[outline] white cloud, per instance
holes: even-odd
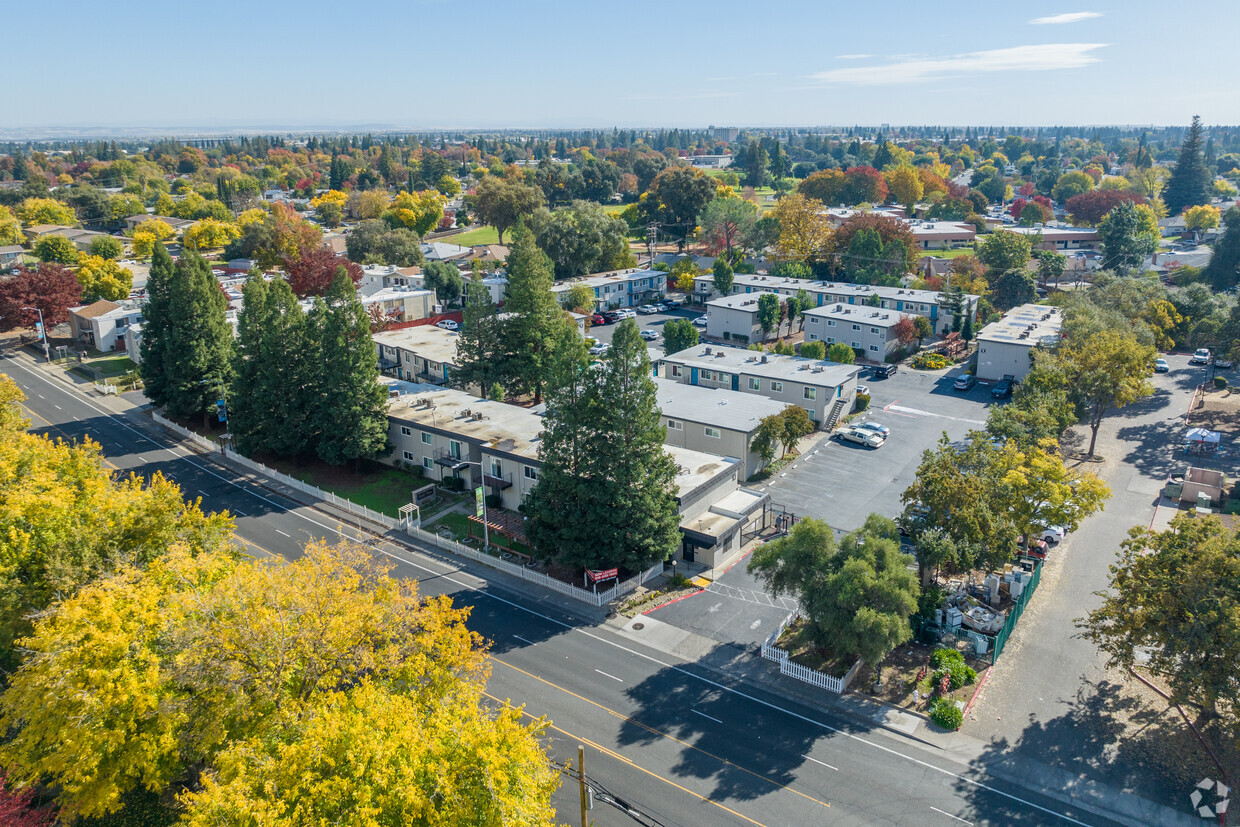
[[[1083,20],[1101,17],[1103,13],[1093,12],[1076,12],[1036,18],[1030,21],[1030,24],[1037,25],[1046,25],[1065,24],[1077,22]]]
[[[883,85],[924,81],[973,73],[987,73],[1017,71],[1039,71],[1080,68],[1100,61],[1093,52],[1108,45],[1099,43],[1064,43],[1032,45],[975,52],[936,58],[912,58],[886,64],[835,69],[814,74],[812,78],[820,82],[859,85]]]
[[[875,56],[871,54],[845,54],[841,55],[837,55],[835,59],[844,60],[855,60],[871,58]]]

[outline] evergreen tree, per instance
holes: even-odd
[[[566,325],[575,327],[559,305],[551,290],[553,283],[551,260],[537,246],[532,232],[521,221],[514,231],[507,264],[508,280],[505,307],[506,317],[502,325],[503,366],[501,383],[513,394],[533,393],[535,405],[541,401],[547,370],[552,361],[559,330]]]
[[[474,273],[467,287],[462,326],[457,340],[455,369],[451,377],[453,384],[465,388],[476,385],[487,395],[493,385],[506,379],[504,372],[501,323],[488,286],[483,282],[481,273]]]
[[[1222,237],[1215,243],[1212,258],[1201,274],[1218,290],[1222,291],[1235,287],[1240,277],[1240,207],[1232,206],[1224,216],[1225,231]]]
[[[974,337],[974,321],[973,319],[975,311],[974,302],[970,300],[967,305],[964,317],[960,324],[960,331],[961,337],[966,343],[971,341]]]
[[[1188,133],[1181,146],[1180,155],[1163,193],[1163,198],[1169,214],[1175,215],[1184,211],[1187,207],[1210,203],[1209,187],[1213,177],[1206,167],[1202,149],[1202,129],[1199,116],[1194,116]]]
[[[317,453],[325,462],[338,465],[351,462],[359,468],[362,460],[380,456],[391,450],[387,437],[386,390],[378,381],[378,364],[370,331],[369,318],[345,269],[340,267],[326,295],[315,301],[311,329],[321,348],[313,425],[318,435]]]
[[[597,375],[584,364],[580,342],[562,341],[548,394],[548,426],[542,438],[543,466],[539,483],[526,501],[527,534],[536,547],[563,564],[591,568],[618,566],[635,571],[672,555],[680,541],[675,481],[678,467],[664,448],[665,430],[662,426],[646,347],[633,320],[625,320],[615,331],[610,349]]]
[[[143,328],[140,350],[141,359],[140,372],[148,399],[157,407],[164,407],[168,402],[167,380],[164,370],[164,356],[171,319],[169,311],[169,293],[174,274],[174,264],[165,246],[161,243],[155,243],[146,288],[146,301],[143,307]]]
[[[224,399],[231,374],[232,330],[226,318],[227,299],[210,271],[209,263],[195,252],[187,252],[175,265],[168,292],[168,322],[165,328],[162,354],[165,406],[169,417],[184,419],[201,414],[205,424],[209,415],[215,412],[217,401]]]

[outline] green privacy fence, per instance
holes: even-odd
[[[996,637],[993,652],[993,660],[997,661],[1003,650],[1010,636],[1029,601],[1039,585],[1042,568],[1040,564],[1035,567],[1030,580],[1013,606],[1009,611],[1006,622]]]
[[[952,645],[948,638],[954,638],[955,647],[970,657],[993,665],[1002,653],[1023,612],[1040,582],[1042,566],[1038,565],[1034,569],[1029,580],[1025,584],[1021,594],[1009,609],[1004,625],[993,639],[987,638],[986,652],[978,652],[978,639],[984,636],[965,627],[954,630],[920,617],[911,618],[916,640],[929,645]]]

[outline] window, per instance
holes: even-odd
[[[771,381],[770,386],[770,390],[773,392],[783,392],[783,383],[779,381]]]
[[[869,350],[874,352],[878,352],[879,350],[879,346],[873,344],[869,346]]]
[[[816,388],[807,387],[803,389],[803,398],[812,401],[816,399]]]
[[[490,470],[490,475],[495,478],[502,478],[502,468],[500,460],[495,458],[490,458],[489,464]]]
[[[704,433],[706,437],[718,439],[721,438],[721,432],[719,429],[708,426],[704,428]]]
[[[453,440],[449,442],[449,454],[451,458],[461,460],[461,442]]]
[[[412,429],[406,426],[401,426],[401,436],[412,436]]]
[[[667,428],[670,430],[682,430],[683,424],[679,421],[671,419],[667,419]]]
[[[421,440],[422,444],[430,445],[432,442],[432,438],[429,433],[423,432],[421,435]]]
[[[538,478],[537,469],[530,466],[523,466],[523,474],[525,478],[532,481],[536,481]]]
[[[859,349],[861,346],[860,342],[856,341],[852,341],[851,346],[855,349]]]
[[[832,327],[836,325],[836,324],[835,320],[827,320],[827,326],[831,326]]]
[[[424,470],[432,470],[434,465],[433,460],[429,457],[422,457],[422,466]]]
[[[670,375],[677,378],[682,376],[682,369],[680,365],[670,365]]]
[[[405,450],[407,451],[403,451],[403,458],[407,461],[414,461],[414,456],[412,452]]]
[[[835,343],[836,340],[832,337],[827,337],[827,339],[825,340],[827,344],[831,344]]]
[[[870,329],[870,333],[873,334],[879,334],[880,330],[876,327],[871,327]]]
[[[814,316],[815,317],[810,317],[810,320],[809,320],[811,324],[817,325],[820,321],[818,317]]]
[[[852,330],[856,331],[860,331],[861,330],[861,326],[857,324],[852,324]]]
[[[748,389],[754,391],[760,391],[760,379],[755,377],[749,377],[748,380]]]
[[[818,341],[818,337],[816,333],[811,333],[809,336],[810,341]]]

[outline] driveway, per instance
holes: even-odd
[[[894,518],[902,509],[899,497],[913,481],[924,450],[933,448],[945,431],[952,442],[964,438],[969,431],[984,428],[988,407],[996,402],[990,396],[990,386],[979,383],[965,393],[951,389],[955,378],[962,371],[958,368],[936,371],[918,371],[902,366],[899,372],[887,379],[874,379],[868,369],[860,381],[870,387],[871,409],[856,421],[872,420],[890,428],[892,433],[881,448],[869,449],[853,444],[823,440],[764,485],[755,486],[770,493],[773,502],[800,516],[810,516],[827,521],[833,527],[847,531],[860,527],[871,512]]]
[[[680,309],[671,312],[647,315],[638,314],[635,320],[641,330],[653,330],[660,335],[658,339],[647,342],[648,346],[663,353],[662,328],[666,322],[673,319],[692,319],[703,314],[695,311]],[[587,332],[588,335],[602,342],[610,343],[617,325],[613,324],[591,326]]]

